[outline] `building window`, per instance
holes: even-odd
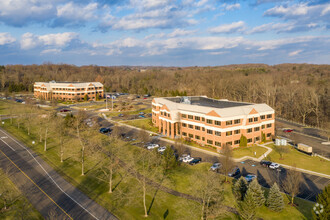
[[[204,117],[200,118],[203,120],[201,121],[205,121],[205,118]]]
[[[202,141],[205,141],[205,137],[202,137]]]
[[[246,142],[251,143],[252,142],[252,138],[250,138],[246,140],[248,141]]]
[[[207,124],[213,124],[213,120],[208,119],[206,120]]]
[[[240,130],[238,130],[240,129],[236,130],[235,129],[234,134],[240,134]]]
[[[272,114],[268,114],[267,117],[267,119],[272,118]]]
[[[265,125],[263,125],[262,124],[261,129],[265,129]]]
[[[168,114],[168,117],[170,117],[170,114]]]
[[[209,134],[213,134],[213,131],[208,129],[207,130],[208,135]]]
[[[260,127],[255,127],[254,130],[255,132],[260,130]]]
[[[164,116],[167,116],[167,114],[168,113],[164,112]]]
[[[182,132],[183,137],[184,136],[187,136],[187,133],[186,132]]]
[[[188,119],[193,119],[193,116],[192,115],[188,115]]]
[[[236,145],[240,143],[240,140],[235,140],[234,143]]]
[[[232,125],[232,120],[228,121],[226,121],[226,125],[229,126],[227,125]]]
[[[272,126],[272,124],[267,124],[267,128],[273,127]]]
[[[195,120],[200,121],[200,117],[199,116],[195,116]]]
[[[240,123],[240,119],[236,119],[235,121],[234,119],[234,124],[239,124]]]
[[[211,145],[213,145],[213,141],[211,140],[207,140],[207,143]]]
[[[221,142],[219,142],[215,141],[215,145],[221,147]]]
[[[215,135],[217,136],[221,136],[221,132],[217,131],[215,131]]]
[[[226,142],[226,145],[232,146],[232,141],[228,142]]]
[[[253,122],[253,118],[249,118],[249,123],[252,123]]]
[[[214,121],[215,125],[220,126],[221,126],[221,122],[219,121]]]
[[[265,119],[265,115],[261,115],[260,117],[262,121],[263,120]]]
[[[257,122],[258,120],[258,118],[256,117],[254,117],[254,122]]]
[[[247,129],[247,133],[251,133],[252,132],[252,128],[248,128],[250,129]]]
[[[193,138],[193,134],[189,134],[189,138]]]
[[[188,128],[193,129],[193,125],[190,125],[189,123]]]
[[[187,118],[187,115],[185,114],[181,114],[182,119],[183,118]]]
[[[196,131],[197,130],[200,130],[200,126],[195,126]]]
[[[195,139],[200,140],[200,136],[196,135],[195,134]]]
[[[271,135],[271,133],[267,133],[267,137],[270,137]]]
[[[260,137],[258,136],[259,137],[255,137],[255,142],[256,142],[260,140]]]
[[[231,136],[232,135],[232,131],[227,131],[226,134],[226,136]]]
[[[182,123],[182,127],[187,127],[187,124],[186,123]]]
[[[202,131],[205,131],[205,129],[206,128],[202,127]]]

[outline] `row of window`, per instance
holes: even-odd
[[[260,118],[262,120],[263,120],[267,117],[268,118],[266,119],[271,119],[272,118],[272,114],[268,114],[266,115],[268,116],[264,115],[261,115]],[[249,123],[256,122],[260,119],[258,117],[253,117],[255,118],[249,118],[248,122],[249,120]]]
[[[170,117],[170,114],[165,112],[161,112],[161,116],[162,115]]]
[[[78,95],[82,95],[89,94],[87,95],[94,94],[95,94],[95,92],[81,93],[56,93],[54,92],[51,94],[56,95],[66,95],[71,96]]]

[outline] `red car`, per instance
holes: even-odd
[[[60,112],[67,112],[71,111],[67,109],[64,109],[60,110]]]
[[[293,129],[283,129],[283,132],[288,133],[293,132]]]

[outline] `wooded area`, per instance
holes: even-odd
[[[329,129],[330,104],[329,89],[330,65],[294,64],[283,64],[271,66],[263,64],[257,64],[235,65],[212,67],[119,67],[85,66],[78,67],[73,65],[47,63],[42,65],[14,65],[0,66],[1,83],[0,90],[8,93],[26,91],[32,92],[34,81],[48,81],[52,80],[61,81],[98,81],[104,84],[106,91],[115,92],[125,92],[139,94],[150,94],[154,96],[199,95],[206,95],[213,98],[258,103],[266,103],[275,109],[277,116],[311,125]]]

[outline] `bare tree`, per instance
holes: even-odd
[[[228,182],[228,174],[231,170],[232,171],[234,164],[232,160],[232,148],[231,146],[226,144],[226,145],[223,146],[221,150],[221,154],[224,156],[221,158],[221,162],[222,164],[221,169],[225,176],[225,182]]]
[[[87,117],[86,113],[84,111],[80,111],[76,114],[74,125],[75,123],[75,128],[77,137],[81,146],[81,175],[85,175],[84,169],[85,161],[85,151],[87,143],[87,139],[83,136],[82,132],[86,131],[86,126],[85,121]]]
[[[297,170],[295,166],[293,168],[288,170],[287,173],[286,177],[283,183],[283,187],[286,192],[291,196],[291,202],[290,200],[291,205],[294,205],[294,198],[299,192],[302,176],[300,172],[298,171]]]
[[[143,127],[139,130],[138,137],[141,141],[141,142],[146,143],[150,141],[150,136],[148,132],[146,131],[144,127]]]

